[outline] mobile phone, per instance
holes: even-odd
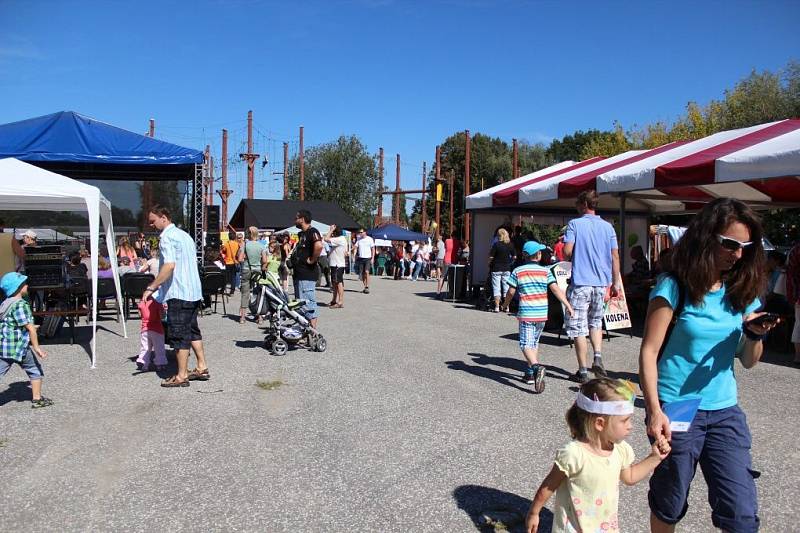
[[[759,326],[763,326],[769,323],[773,324],[777,322],[780,317],[780,315],[773,313],[766,313],[747,322],[747,323]]]

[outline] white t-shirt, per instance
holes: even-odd
[[[367,259],[372,259],[372,251],[375,245],[374,240],[370,236],[366,236],[356,241],[357,254],[358,258]]]
[[[332,267],[346,267],[345,255],[347,246],[347,238],[343,236],[335,237],[330,239],[329,266]]]

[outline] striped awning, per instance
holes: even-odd
[[[467,200],[467,209],[515,207],[573,207],[575,198],[582,190],[595,189],[601,195],[599,208],[612,209],[619,207],[619,193],[625,193],[628,209],[658,212],[672,212],[695,209],[714,198],[733,197],[761,207],[776,207],[800,204],[800,119],[790,119],[751,127],[717,133],[698,140],[674,142],[649,150],[635,150],[607,158],[594,158],[577,163],[567,162],[472,195]]]
[[[800,119],[790,119],[756,126],[722,132],[684,144],[674,149],[608,172],[597,178],[597,193],[630,193],[631,198],[660,201],[663,197],[689,204],[706,201],[719,197],[732,197],[754,204],[778,207],[782,205],[800,203]]]

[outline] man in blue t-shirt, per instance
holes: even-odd
[[[620,279],[620,266],[617,239],[613,226],[594,213],[598,203],[598,196],[594,190],[580,192],[576,202],[576,208],[582,216],[570,221],[567,227],[564,239],[564,255],[572,264],[571,281],[567,291],[567,297],[574,310],[573,316],[565,320],[567,336],[573,339],[579,367],[573,379],[581,383],[588,381],[587,343],[586,336],[590,337],[594,353],[593,363],[590,370],[598,376],[606,376],[601,356],[602,340],[602,323],[606,290],[611,287],[611,297],[618,295]]]

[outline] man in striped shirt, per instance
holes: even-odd
[[[525,383],[534,385],[534,392],[541,393],[544,389],[545,368],[538,363],[538,345],[548,314],[548,287],[564,306],[569,317],[573,314],[573,310],[564,293],[559,287],[551,270],[538,264],[545,246],[535,241],[527,241],[522,251],[525,262],[513,271],[508,281],[509,289],[503,306],[507,308],[515,293],[519,291],[519,306],[517,317],[519,324],[519,344],[523,354],[528,363],[523,379]]]

